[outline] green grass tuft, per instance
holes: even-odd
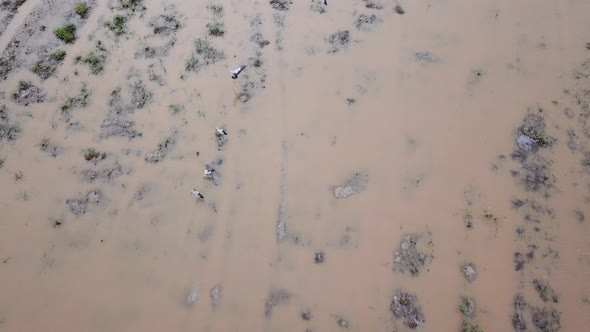
[[[75,9],[76,13],[82,18],[85,18],[88,13],[89,9],[87,5],[84,3],[81,2],[76,4]]]
[[[67,23],[61,27],[55,29],[54,32],[55,34],[58,38],[66,43],[72,43],[76,38],[75,34],[76,32],[76,27],[75,25],[71,23]]]
[[[223,13],[223,6],[219,4],[210,4],[208,7],[214,14],[219,15]]]
[[[225,26],[223,23],[216,21],[207,24],[206,26],[208,29],[210,35],[219,37],[224,35],[225,31]]]
[[[121,7],[132,12],[146,10],[146,8],[143,4],[143,0],[119,0]]]
[[[59,49],[53,54],[53,58],[57,61],[61,61],[65,58],[66,54],[67,53],[63,50]]]
[[[122,15],[118,14],[116,14],[112,19],[105,22],[105,25],[112,31],[117,35],[121,35],[125,33],[126,28],[125,23],[126,25],[126,17]]]

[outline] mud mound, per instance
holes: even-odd
[[[340,51],[347,47],[350,41],[350,32],[347,30],[338,30],[338,31],[328,36],[326,40],[329,45],[328,53],[335,53]]]
[[[416,297],[417,296],[401,291],[397,291],[394,295],[390,306],[390,310],[392,313],[395,319],[402,319],[404,325],[411,329],[416,329],[417,327],[425,322],[424,315]]]
[[[361,173],[357,172],[348,180],[342,184],[333,187],[333,193],[334,197],[338,199],[347,198],[354,195],[358,194],[365,190],[368,184],[368,175]]]
[[[271,290],[265,303],[265,310],[264,310],[266,318],[270,318],[272,315],[273,308],[279,305],[287,303],[291,299],[291,294],[287,291],[283,289],[275,289]]]
[[[77,216],[80,215],[85,214],[90,206],[97,205],[103,202],[104,197],[100,190],[92,190],[82,197],[81,198],[71,199],[66,200],[66,204],[68,205],[70,212]]]
[[[31,103],[40,103],[44,101],[45,95],[42,89],[34,85],[29,81],[20,81],[16,89],[12,94],[12,98],[15,103],[22,105],[27,106]]]
[[[431,244],[432,242],[430,233],[412,233],[402,237],[398,249],[394,252],[393,265],[393,270],[403,273],[408,273],[413,277],[418,276],[424,267],[432,261]]]

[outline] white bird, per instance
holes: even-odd
[[[194,188],[191,192],[191,194],[198,198],[199,199],[203,200],[204,198],[204,197],[200,192],[195,189]]]
[[[206,167],[205,171],[204,169],[204,173],[203,177],[207,179],[212,179],[213,177],[214,172],[215,174],[215,169],[208,167]]]
[[[226,136],[228,135],[226,131],[225,130],[225,129],[218,127],[216,127],[216,135],[221,136]]]
[[[231,75],[232,79],[237,79],[239,74],[247,67],[244,65],[243,65],[234,70],[230,70]]]

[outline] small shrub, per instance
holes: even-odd
[[[485,332],[483,328],[482,328],[478,325],[474,325],[468,322],[464,321],[462,325],[461,330],[463,332]]]
[[[78,3],[77,2],[75,9],[76,12],[80,17],[85,18],[88,13],[89,8],[88,7],[85,3],[80,3],[82,2]]]
[[[54,32],[57,37],[58,38],[66,43],[72,43],[76,38],[75,34],[76,32],[76,27],[74,24],[68,23],[60,27],[55,29]]]
[[[185,68],[186,71],[195,71],[197,68],[198,64],[198,60],[194,55],[186,61]]]
[[[67,53],[63,50],[59,49],[53,54],[53,58],[57,61],[61,61],[65,58],[66,54]]]
[[[195,49],[198,55],[199,54],[203,54],[210,47],[209,43],[205,40],[201,39],[197,39],[195,42]]]
[[[37,74],[41,74],[41,73],[43,70],[43,68],[40,61],[36,62],[32,69],[33,72]]]
[[[82,62],[89,65],[90,67],[90,71],[94,74],[96,75],[100,73],[104,70],[104,66],[106,59],[105,55],[101,53],[99,53],[95,51],[90,51],[88,54],[81,58]]]
[[[119,0],[120,6],[123,8],[132,12],[146,10],[146,8],[143,4],[143,0]]]
[[[206,27],[208,28],[209,32],[210,35],[215,36],[223,36],[225,32],[225,26],[224,24],[220,22],[215,21],[207,24]]]
[[[118,14],[116,14],[112,19],[105,22],[105,25],[112,31],[117,35],[121,35],[126,32],[125,31],[125,26],[126,20],[125,16]]]
[[[86,151],[85,156],[85,160],[88,161],[92,160],[93,159],[99,155],[95,149],[94,148],[90,148]]]

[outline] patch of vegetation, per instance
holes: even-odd
[[[143,11],[147,9],[143,4],[144,0],[119,0],[119,3],[122,8],[128,10],[132,12],[141,11]]]
[[[269,2],[273,9],[282,11],[286,11],[289,10],[289,1],[287,0],[270,0],[270,2]]]
[[[223,6],[220,4],[211,4],[206,7],[211,10],[215,15],[219,15],[223,14]]]
[[[100,154],[93,148],[89,148],[86,152],[84,156],[85,160],[88,161],[89,161],[99,156]]]
[[[51,67],[50,66],[42,65],[44,64],[40,61],[39,61],[35,63],[35,65],[31,68],[32,72],[38,75],[43,78],[46,78],[50,76]]]
[[[466,314],[469,310],[468,304],[467,304],[463,302],[459,306],[459,311],[464,314]]]
[[[405,10],[398,4],[399,5],[395,5],[394,10],[394,12],[400,15],[401,15],[405,14]]]
[[[71,23],[67,23],[61,27],[55,29],[54,32],[57,37],[58,38],[66,43],[72,43],[76,38],[76,26]]]
[[[126,29],[126,17],[120,14],[116,14],[114,17],[109,20],[105,22],[105,26],[115,33],[118,36],[124,34]]]
[[[225,26],[222,22],[214,21],[209,23],[206,26],[208,29],[210,35],[219,37],[224,35],[225,31]]]
[[[214,63],[221,60],[225,58],[224,53],[221,51],[214,48],[208,40],[199,38],[195,42],[195,52],[187,61],[185,67],[186,71],[197,71],[200,67]]]
[[[63,104],[60,106],[60,110],[64,113],[69,112],[72,108],[77,107],[86,107],[88,104],[88,100],[91,94],[87,88],[85,84],[84,84],[81,89],[79,94],[74,97],[67,97]]]
[[[35,86],[29,81],[23,81],[21,80],[18,84],[17,88],[11,95],[12,99],[17,103],[27,106],[31,103],[38,103],[43,102],[45,94],[43,92],[40,88]]]
[[[553,140],[553,139],[544,132],[542,131],[538,131],[533,127],[523,126],[522,129],[523,134],[524,134],[531,138],[535,141],[538,146],[543,147],[551,144]]]
[[[84,3],[80,2],[81,3],[77,3],[75,7],[76,14],[77,14],[82,18],[86,18],[87,14],[88,14],[89,10],[88,6]]]
[[[162,14],[151,19],[148,25],[153,28],[154,35],[155,34],[168,35],[175,32],[182,27],[181,21],[176,17],[177,13],[170,13],[166,14]]]
[[[188,71],[196,71],[197,68],[198,70],[198,60],[193,54],[186,62],[185,66],[185,70]]]
[[[64,50],[60,49],[53,54],[53,58],[57,61],[61,61],[64,60],[65,56],[66,56],[66,52]]]
[[[176,115],[180,113],[184,110],[184,105],[178,104],[172,104],[174,105],[169,105],[169,111],[174,115]]]
[[[0,141],[3,140],[12,141],[16,139],[21,131],[20,127],[12,122],[9,118],[9,112],[5,104],[0,107]],[[0,159],[0,162],[3,163],[5,159]]]
[[[464,321],[461,328],[461,332],[485,332],[483,328],[482,328],[478,325],[474,325],[469,322],[465,321]]]
[[[26,81],[20,80],[17,88],[16,91],[14,91],[12,95],[13,99],[15,99],[19,97],[19,92],[22,91],[26,90],[32,87],[33,87],[32,83],[28,81]]]
[[[106,48],[103,47],[101,41],[97,42],[96,50],[90,51],[86,55],[82,56],[76,56],[76,62],[81,62],[89,65],[91,72],[95,75],[100,74],[104,69],[106,61]]]

